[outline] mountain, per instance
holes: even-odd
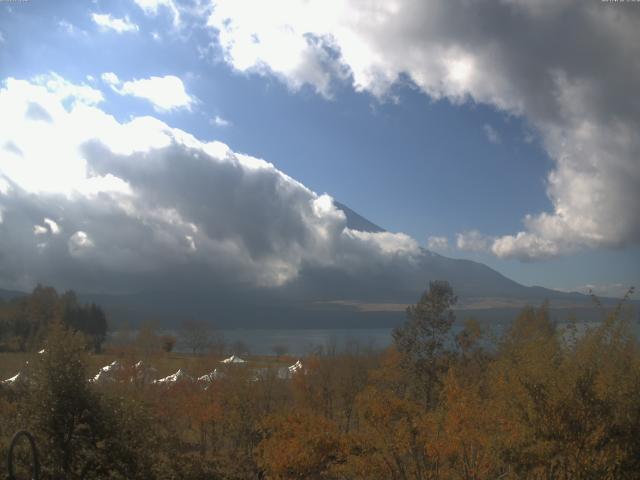
[[[524,305],[538,305],[548,299],[553,317],[559,320],[565,319],[573,312],[582,320],[595,320],[601,313],[594,309],[590,297],[577,293],[566,293],[540,287],[523,286],[485,265],[471,260],[449,258],[424,249],[422,254],[413,260],[410,266],[378,265],[364,266],[365,272],[349,273],[347,269],[306,265],[295,280],[281,287],[262,288],[221,285],[203,285],[200,290],[183,290],[177,281],[175,291],[145,291],[129,294],[94,294],[79,292],[80,301],[94,302],[104,307],[113,323],[127,322],[133,326],[149,319],[172,327],[187,319],[198,319],[213,322],[217,327],[256,328],[330,328],[389,327],[403,322],[406,305],[414,304],[432,280],[448,280],[458,296],[457,316],[462,319],[472,316],[477,319],[498,322],[511,320]],[[339,202],[335,204],[344,212],[349,228],[366,232],[384,232],[384,229]],[[21,295],[21,292],[0,290],[0,298],[8,299]],[[604,303],[614,302],[604,299]]]
[[[362,231],[375,233],[379,232],[383,232],[386,230],[363,217],[345,205],[339,202],[334,201],[335,206],[341,210],[345,215],[347,222],[347,226],[352,229]]]
[[[466,259],[457,259],[449,258],[422,248],[424,254],[418,270],[424,274],[423,279],[427,281],[442,279],[448,280],[454,287],[458,296],[467,299],[494,297],[515,298],[522,297],[527,300],[556,299],[562,299],[566,301],[584,301],[586,297],[578,293],[571,293],[561,292],[541,287],[526,287],[508,278],[484,264]],[[352,229],[368,232],[384,232],[384,229],[373,223],[341,203],[335,202],[336,206],[344,212],[347,220],[347,226]],[[427,284],[423,283],[420,288]]]
[[[390,272],[373,269],[370,275],[351,276],[342,269],[306,267],[297,279],[281,288],[259,289],[255,288],[233,289],[218,286],[198,291],[166,292],[149,291],[128,295],[81,295],[82,300],[100,303],[116,322],[125,320],[133,324],[147,319],[174,325],[187,318],[196,318],[210,321],[220,327],[259,328],[292,328],[387,327],[403,322],[406,306],[415,302],[431,280],[449,280],[458,296],[458,318],[472,317],[482,320],[501,322],[511,320],[524,305],[537,305],[549,299],[553,317],[560,320],[565,319],[572,313],[578,312],[581,319],[592,320],[598,317],[590,298],[582,294],[561,292],[541,287],[523,286],[485,265],[471,260],[449,258],[424,249],[417,265],[409,271]],[[367,232],[384,232],[384,229],[339,202],[335,204],[345,213],[348,228]]]
[[[0,301],[7,301],[18,297],[23,296],[26,294],[23,292],[10,290],[6,290],[0,289]]]

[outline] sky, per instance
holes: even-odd
[[[640,3],[567,0],[435,1],[363,1],[129,0],[78,2],[27,0],[0,4],[0,288],[30,288],[37,280],[88,290],[126,290],[164,276],[275,286],[288,283],[310,265],[360,270],[364,265],[411,261],[423,247],[449,257],[475,259],[526,285],[621,295],[629,285],[640,286],[640,99],[636,93],[640,80]],[[349,230],[331,198],[345,204],[390,233],[370,234]]]

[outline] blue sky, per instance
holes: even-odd
[[[401,44],[364,63],[394,81],[360,80],[357,63],[347,57],[346,30],[319,30],[308,32],[304,13],[285,18],[304,43],[313,35],[336,38],[317,53],[318,64],[328,72],[328,87],[302,68],[279,68],[280,60],[264,49],[258,63],[240,64],[237,46],[220,37],[220,30],[206,24],[209,16],[226,11],[225,25],[247,22],[244,12],[204,2],[189,3],[116,1],[58,2],[33,0],[0,4],[0,79],[30,80],[54,72],[73,85],[85,85],[103,93],[100,109],[122,123],[147,114],[204,142],[221,141],[235,151],[265,160],[319,194],[327,193],[389,231],[409,234],[420,246],[430,246],[443,255],[478,260],[523,284],[568,289],[589,285],[601,286],[602,292],[619,294],[621,286],[640,285],[640,247],[636,224],[640,208],[637,195],[612,203],[613,214],[632,218],[626,224],[604,225],[613,216],[589,204],[583,207],[594,215],[585,214],[575,195],[599,196],[619,186],[600,159],[583,162],[595,178],[612,178],[608,185],[584,186],[568,199],[549,193],[550,172],[557,171],[569,176],[582,167],[578,159],[564,172],[566,159],[586,149],[621,157],[632,186],[637,186],[639,162],[634,144],[620,153],[597,144],[580,146],[581,151],[561,151],[579,131],[571,109],[561,102],[544,111],[547,91],[531,92],[498,86],[515,82],[528,63],[511,59],[512,51],[501,51],[502,56],[474,52],[471,41],[451,38],[406,39],[406,45],[429,49],[432,44],[445,45],[484,75],[492,90],[470,82],[452,86],[445,79],[421,78],[435,60],[403,61]],[[141,96],[123,94],[125,81],[169,75],[179,78],[192,102],[189,107],[163,110]],[[594,101],[592,110],[584,114],[596,124],[604,114],[614,114],[630,127],[639,122],[638,108],[622,113]],[[584,78],[599,83],[598,72],[563,64],[560,55],[547,63],[571,80]],[[99,25],[92,15],[108,15],[129,25],[124,31]],[[545,218],[527,225],[524,218],[546,212],[563,223],[560,233],[548,233],[558,222]],[[267,46],[271,30],[249,24],[260,43]],[[540,13],[526,11],[522,19],[535,33]],[[547,94],[551,98],[579,95],[559,81],[563,89]],[[299,50],[277,51],[284,59],[295,63]],[[114,72],[121,82],[114,86],[100,78],[106,72]],[[545,58],[531,58],[532,69],[545,70]],[[586,235],[569,216],[577,218],[593,231]],[[571,178],[560,181],[559,188],[578,188]],[[456,238],[474,231],[475,243]],[[366,33],[355,30],[362,44],[366,44]],[[264,22],[282,22],[279,15]],[[621,185],[621,192],[632,191],[629,185]],[[557,139],[556,131],[563,132],[563,141]],[[488,69],[498,62],[497,73]],[[516,241],[518,231],[527,235]]]

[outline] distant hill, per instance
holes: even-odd
[[[15,298],[26,295],[25,294],[24,292],[10,290],[6,290],[0,289],[0,300],[6,301]]]

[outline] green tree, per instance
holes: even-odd
[[[85,340],[78,334],[69,333],[59,322],[53,322],[45,351],[36,361],[33,372],[33,388],[30,393],[25,412],[46,452],[43,456],[45,471],[53,478],[75,478],[84,474],[91,466],[101,414],[98,410],[98,401],[88,386],[84,357]]]
[[[106,338],[107,328],[107,321],[106,316],[102,308],[93,303],[86,305],[81,305],[78,300],[75,293],[71,290],[64,293],[60,298],[63,323],[74,330],[84,333],[89,339],[91,347],[95,353],[100,353],[103,343]]]
[[[417,304],[407,308],[407,319],[403,326],[394,329],[393,336],[396,347],[404,356],[404,366],[409,372],[413,378],[416,393],[422,398],[427,406],[432,406],[436,398],[437,386],[445,367],[443,359],[448,335],[455,318],[452,308],[458,300],[450,284],[445,281],[430,282],[429,289],[423,293]]]
[[[21,415],[35,434],[42,451],[43,472],[45,478],[58,479],[115,479],[148,478],[149,461],[145,459],[145,449],[140,447],[143,443],[141,432],[148,430],[142,426],[144,415],[131,415],[131,406],[134,400],[111,399],[94,391],[87,380],[86,355],[86,339],[79,333],[71,331],[59,322],[52,322],[45,346],[45,352],[36,358],[30,375],[31,385],[28,397],[21,409]]]

